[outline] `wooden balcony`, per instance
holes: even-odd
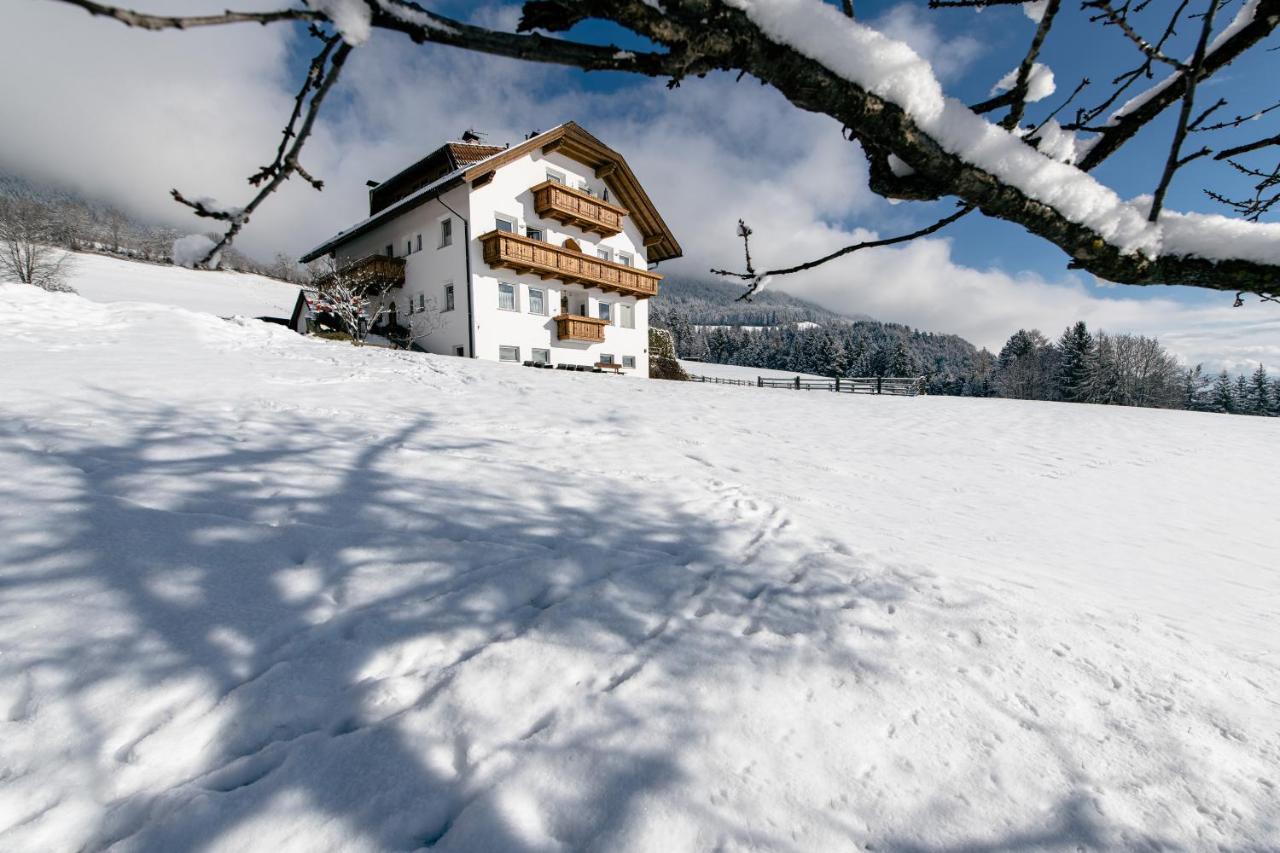
[[[402,286],[405,282],[406,261],[402,258],[396,258],[385,255],[372,255],[345,263],[335,272],[331,272],[321,276],[313,283],[320,291],[339,280],[345,285],[356,291],[380,291]]]
[[[507,268],[517,272],[538,274],[542,279],[556,279],[571,284],[576,284],[643,298],[655,296],[662,275],[589,256],[570,248],[561,247],[508,232],[494,230],[480,236],[485,264],[493,268]]]
[[[621,233],[623,218],[628,214],[626,209],[554,181],[548,180],[531,188],[536,213],[542,217],[554,219],[562,224],[571,224],[587,232],[594,232],[606,237]]]
[[[562,314],[555,317],[557,336],[558,340],[578,341],[596,343],[604,341],[604,329],[609,323],[605,320],[569,314]]]

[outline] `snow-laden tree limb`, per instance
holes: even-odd
[[[1149,4],[1088,3],[1135,48],[1144,64],[1124,78],[1117,95],[1157,64],[1173,72],[1117,110],[1081,147],[1074,163],[1040,153],[1038,132],[1024,135],[1017,126],[1026,108],[1026,90],[1040,47],[1049,36],[1060,3],[1045,3],[1009,95],[985,110],[1010,109],[997,124],[945,94],[928,64],[910,49],[847,14],[852,9],[803,0],[527,0],[519,33],[501,32],[455,20],[407,0],[311,0],[304,9],[186,19],[150,16],[85,0],[60,0],[131,25],[158,29],[233,23],[275,14],[278,20],[327,21],[341,34],[343,51],[362,42],[371,27],[401,32],[416,42],[447,45],[498,56],[670,78],[671,86],[687,76],[721,70],[749,74],[777,89],[796,106],[836,118],[871,157],[871,189],[887,197],[917,199],[955,198],[963,206],[1020,225],[1066,251],[1073,266],[1112,281],[1134,284],[1180,283],[1234,292],[1271,293],[1280,279],[1280,225],[1161,210],[1160,199],[1126,202],[1087,174],[1173,105],[1192,115],[1195,87],[1261,42],[1280,24],[1280,0],[1244,0],[1233,21],[1210,41],[1186,61],[1172,59],[1165,44],[1190,0],[1182,0],[1159,38],[1142,37],[1132,15]],[[543,35],[532,31],[561,32],[591,18],[612,21],[662,48],[637,52]],[[1003,0],[934,3],[938,6],[1008,6]],[[1182,135],[1209,114],[1206,110],[1195,122],[1179,121]]]

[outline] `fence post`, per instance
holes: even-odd
[[[757,380],[757,387],[763,387],[763,377],[758,375]]]
[[[876,390],[875,392],[877,395],[882,394],[882,387],[883,377],[876,377]]]
[[[838,393],[840,392],[840,377],[836,376],[835,379],[835,386],[834,390]]]
[[[800,391],[800,384],[801,380],[799,375],[797,375],[794,381],[795,389]]]

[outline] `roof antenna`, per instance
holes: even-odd
[[[462,135],[461,141],[465,143],[476,144],[481,142],[485,135],[485,134],[478,131],[472,128],[467,128]]]

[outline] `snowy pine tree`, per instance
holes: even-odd
[[[1233,385],[1229,375],[1226,370],[1222,370],[1214,382],[1211,394],[1210,403],[1211,411],[1222,413],[1233,413],[1237,411],[1235,393]]]
[[[1266,416],[1271,414],[1272,402],[1271,398],[1272,388],[1264,365],[1260,363],[1248,381],[1248,389],[1246,397],[1242,402],[1242,407],[1247,413],[1260,416]]]
[[[1093,337],[1084,321],[1079,321],[1065,330],[1058,343],[1059,359],[1057,382],[1058,397],[1064,401],[1075,402],[1087,402],[1089,398],[1089,364],[1095,345]]]

